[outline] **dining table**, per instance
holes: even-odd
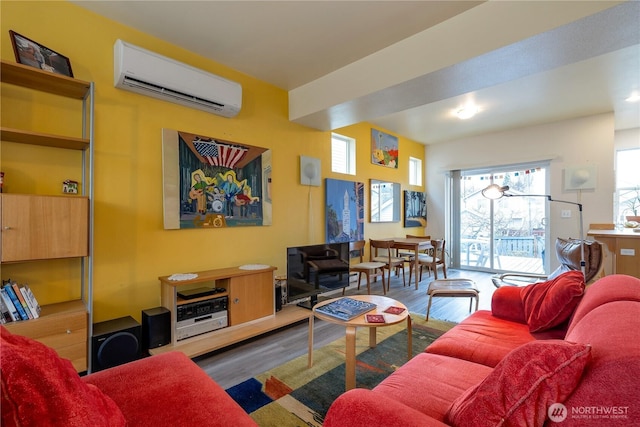
[[[413,251],[414,259],[417,260],[420,252],[427,250],[432,249],[431,240],[413,237],[409,238],[405,237],[393,237],[389,238],[383,238],[378,240],[387,240],[385,241],[394,240],[393,249],[399,249]],[[419,274],[421,266],[419,262],[414,262],[413,266],[415,270],[415,289],[418,290],[419,280]]]

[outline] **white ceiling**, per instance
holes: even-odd
[[[74,1],[82,7],[289,91],[291,121],[326,131],[365,121],[425,144],[436,143],[476,134],[614,111],[616,129],[640,128],[640,104],[624,101],[633,91],[640,92],[640,1],[615,2],[609,1],[494,1],[488,2],[426,1],[149,1]],[[481,110],[473,119],[460,121],[451,112],[472,99]]]

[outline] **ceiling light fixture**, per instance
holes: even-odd
[[[640,101],[640,93],[636,92],[633,92],[629,97],[625,99],[628,102],[636,102]]]
[[[455,111],[455,115],[460,119],[465,120],[471,118],[476,115],[479,111],[478,107],[474,105],[468,105],[463,107],[462,107]]]

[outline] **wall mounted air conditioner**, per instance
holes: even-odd
[[[234,117],[239,113],[242,103],[242,88],[240,84],[215,75],[122,41],[118,39],[114,46],[114,83],[115,87],[220,115],[226,117]]]

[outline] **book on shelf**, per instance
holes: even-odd
[[[370,323],[386,323],[386,321],[384,315],[380,314],[366,314],[365,317],[367,322]]]
[[[352,319],[376,308],[376,304],[370,302],[357,300],[352,298],[345,297],[315,308],[316,312],[334,317],[344,321],[347,321]]]
[[[41,308],[32,291],[27,284],[22,285],[18,285],[8,279],[0,289],[0,300],[2,303],[2,313],[1,317],[7,322],[35,319],[40,318]]]
[[[19,315],[16,321],[23,320],[28,320],[29,318],[15,292],[13,288],[9,282],[3,288],[7,293]]]
[[[19,286],[15,282],[11,284],[11,285],[20,303],[28,318],[24,320],[32,319],[34,318],[32,313],[29,307]]]
[[[405,311],[405,308],[395,306],[391,306],[384,310],[385,313],[388,313],[396,315],[400,314]]]
[[[9,309],[4,301],[4,296],[3,298],[0,294],[0,323],[4,324],[13,321],[13,319],[10,314]]]
[[[32,291],[27,284],[21,285],[21,290],[32,312],[34,318],[39,318],[41,310],[40,306]]]
[[[8,294],[7,290],[3,288],[0,289],[0,295],[7,310],[7,314],[8,314],[11,321],[17,321],[21,320],[21,318]]]

